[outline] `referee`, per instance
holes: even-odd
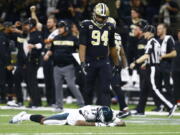
[[[130,68],[132,69],[137,66],[141,63],[145,62],[146,63],[147,73],[149,77],[148,86],[149,84],[150,89],[152,89],[155,94],[156,94],[157,98],[169,108],[169,117],[172,116],[173,112],[175,111],[177,106],[172,104],[172,103],[165,98],[161,93],[158,86],[161,86],[157,83],[159,83],[159,78],[160,68],[159,66],[161,53],[161,47],[157,40],[154,37],[155,31],[155,27],[151,25],[146,25],[144,29],[144,38],[148,40],[145,50],[145,54],[143,55],[132,63],[131,62]]]

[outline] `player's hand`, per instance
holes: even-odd
[[[86,68],[86,63],[85,62],[81,62],[81,69],[84,75],[87,75]]]
[[[164,56],[162,56],[161,55],[160,60],[164,59]]]
[[[47,55],[44,55],[43,60],[46,61],[49,59],[49,55],[45,54]]]
[[[130,69],[134,69],[134,68],[136,64],[135,63],[131,63],[130,65]]]
[[[27,49],[28,47],[29,52],[30,51],[34,48],[36,47],[32,44],[28,44]]]
[[[107,125],[101,122],[97,122],[96,121],[95,126],[102,127],[106,127]]]
[[[119,66],[114,66],[113,68],[113,72],[114,74],[119,73],[120,73],[121,69]]]
[[[14,66],[10,65],[9,65],[6,67],[8,71],[12,71],[14,68]]]
[[[115,123],[110,123],[106,126],[113,127],[117,126],[116,125]]]
[[[146,63],[144,63],[141,65],[141,69],[144,70],[146,69]]]
[[[35,7],[34,5],[30,7],[30,11],[33,12],[37,11],[36,10],[36,5]]]

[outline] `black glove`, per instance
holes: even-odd
[[[111,84],[115,86],[119,86],[121,82],[121,74],[120,74],[121,72],[121,68],[118,66],[114,66],[112,72],[112,79]]]
[[[86,68],[86,63],[85,62],[81,62],[81,69],[84,75],[87,75]]]
[[[121,70],[122,69],[118,66],[114,66],[112,72],[114,74],[120,74]]]

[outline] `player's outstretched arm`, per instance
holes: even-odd
[[[82,120],[78,120],[75,125],[76,126],[104,126],[102,127],[109,126],[101,122],[87,122]]]
[[[109,127],[116,127],[114,126],[119,127],[121,127],[119,126],[123,127],[127,126],[126,125],[124,121],[118,118],[116,118],[113,122],[109,123],[108,124]]]

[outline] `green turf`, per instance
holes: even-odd
[[[0,133],[2,134],[7,133],[5,134],[14,133],[26,133],[30,134],[37,133],[59,133],[63,134],[67,133],[78,134],[82,133],[87,134],[103,134],[101,135],[108,134],[129,134],[150,135],[148,134],[156,135],[160,134],[167,135],[173,135],[177,134],[180,135],[180,117],[174,117],[170,119],[169,119],[165,116],[156,116],[136,117],[131,117],[124,119],[126,121],[127,125],[126,127],[89,127],[69,126],[50,126],[42,125],[35,123],[27,121],[22,122],[18,124],[9,124],[8,122],[11,118],[14,115],[21,111],[19,110],[0,110]],[[33,114],[43,114],[48,116],[49,115],[53,114],[53,112],[47,111],[26,111]]]

